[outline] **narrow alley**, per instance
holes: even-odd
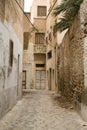
[[[0,130],[87,130],[87,0],[0,0]]]
[[[25,94],[22,100],[17,103],[17,105],[0,120],[0,130],[87,130],[87,127],[82,120],[78,114],[73,110],[62,108],[58,105],[58,100],[56,103],[54,96],[55,98],[55,94],[53,92],[37,90],[31,90],[31,91]]]

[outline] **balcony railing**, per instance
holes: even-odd
[[[46,46],[45,45],[41,45],[39,44],[38,46],[38,44],[34,46],[34,53],[46,53]]]

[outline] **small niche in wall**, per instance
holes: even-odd
[[[45,67],[45,64],[36,64],[36,67]]]
[[[47,58],[49,59],[52,58],[52,51],[49,51],[47,54]]]
[[[13,42],[14,41],[10,40],[9,45],[9,64],[12,68],[13,62]]]

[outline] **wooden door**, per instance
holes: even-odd
[[[46,72],[44,71],[36,71],[36,89],[45,89],[46,85]]]

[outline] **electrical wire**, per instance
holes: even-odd
[[[23,9],[17,0],[15,0],[15,1],[23,13],[26,17],[28,20],[30,24],[31,22],[32,27],[38,32],[38,30],[30,20],[26,14],[25,14]]]
[[[29,22],[36,31],[39,32],[39,31],[30,20],[26,14],[25,14],[23,9],[17,0],[15,0],[15,1],[23,13],[26,17]],[[49,13],[50,13],[55,5],[57,0],[56,0],[52,7],[50,12]],[[54,48],[56,46],[54,46],[49,43],[48,45]],[[43,38],[41,35],[39,36],[42,38]],[[49,14],[46,16],[48,17]],[[44,40],[45,42],[47,41],[45,40]],[[32,31],[31,30],[31,32],[32,32]]]
[[[55,0],[55,1],[48,14],[47,17],[47,19],[53,9],[57,1],[58,0]]]

